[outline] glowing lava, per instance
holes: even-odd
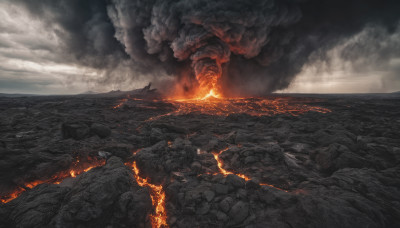
[[[226,151],[230,148],[227,148],[218,152],[214,152],[213,154],[218,166],[220,173],[224,175],[225,176],[230,175],[230,174],[238,176],[247,181],[252,179],[243,174],[238,173],[234,173],[226,170],[223,168],[223,162],[219,157],[219,155],[225,151]],[[282,189],[266,183],[260,183],[260,185],[264,186],[268,186],[276,189],[279,190],[287,192],[286,190]]]
[[[210,93],[206,99],[168,99],[162,101],[172,104],[175,108],[173,111],[149,118],[146,122],[156,120],[166,116],[175,116],[191,114],[191,113],[198,114],[202,114],[216,116],[227,116],[231,114],[247,114],[253,116],[270,116],[282,114],[297,116],[309,112],[329,113],[330,109],[304,104],[305,101],[299,101],[295,99],[286,97],[284,98],[272,98],[268,99],[262,98],[218,98]],[[157,106],[157,103],[153,104]]]
[[[70,170],[60,172],[56,174],[51,177],[44,180],[37,180],[25,183],[23,187],[19,187],[9,194],[4,196],[0,196],[0,202],[7,203],[21,195],[25,191],[33,188],[38,185],[45,183],[59,184],[65,179],[70,177],[74,178],[78,175],[88,171],[96,167],[103,166],[106,162],[103,160],[94,159],[88,158],[88,162],[81,163],[79,159],[71,165]]]
[[[207,94],[199,100],[206,100],[212,98],[219,98],[222,96],[220,95],[213,90],[215,89],[211,89],[208,94]]]
[[[169,227],[166,220],[167,220],[167,216],[165,206],[165,192],[163,191],[163,187],[160,185],[156,185],[149,183],[148,179],[147,178],[143,178],[139,176],[139,170],[135,162],[134,161],[131,165],[132,169],[134,172],[134,176],[138,184],[142,187],[148,187],[150,190],[150,194],[152,202],[153,205],[155,209],[155,213],[149,216],[151,220],[152,226],[154,228]]]
[[[123,99],[121,100],[120,100],[118,104],[113,107],[113,109],[117,109],[122,107],[128,100],[129,99]]]

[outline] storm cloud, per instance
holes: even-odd
[[[58,38],[64,54],[57,59],[103,71],[103,82],[127,80],[131,75],[124,76],[118,75],[114,72],[123,63],[125,70],[144,75],[150,75],[161,80],[166,75],[185,82],[184,87],[189,89],[198,86],[204,76],[209,83],[217,83],[227,95],[246,94],[262,94],[287,88],[296,76],[307,66],[323,62],[329,63],[331,59],[328,53],[339,46],[346,47],[341,49],[340,58],[351,63],[354,59],[354,69],[360,68],[360,63],[370,63],[369,67],[379,67],[379,62],[400,58],[398,43],[390,40],[393,34],[398,34],[400,2],[393,0],[269,0],[229,0],[222,1],[206,0],[97,0],[79,1],[75,0],[12,0],[27,9],[31,15],[44,23]],[[395,78],[399,67],[394,66],[390,75]],[[348,43],[357,36],[361,37],[359,41]],[[380,55],[365,55],[372,50]],[[389,40],[381,45],[376,45],[385,39]]]

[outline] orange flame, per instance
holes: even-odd
[[[139,172],[140,172],[135,162],[134,161],[131,165],[132,169],[134,172],[134,176],[138,184],[142,187],[146,187],[150,188],[150,194],[152,202],[153,205],[155,209],[155,213],[151,215],[150,216],[152,227],[155,228],[169,227],[166,220],[167,220],[167,216],[165,206],[165,192],[163,191],[163,187],[160,185],[156,185],[149,183],[148,179],[147,178],[143,178],[139,176]]]
[[[105,164],[105,160],[92,159],[88,158],[89,162],[81,164],[79,160],[79,159],[75,162],[71,166],[70,170],[61,172],[56,174],[49,178],[45,180],[37,180],[25,183],[23,189],[23,187],[19,187],[11,193],[7,195],[3,196],[0,196],[0,202],[5,203],[7,203],[21,195],[22,193],[28,189],[31,189],[41,184],[46,183],[60,184],[63,180],[69,177],[75,178],[76,176],[88,171],[95,167],[102,166]]]
[[[246,181],[251,180],[251,178],[243,174],[238,173],[234,173],[226,170],[223,168],[223,163],[222,159],[219,158],[219,155],[224,152],[228,150],[230,148],[226,148],[218,152],[214,152],[213,154],[218,166],[220,173],[224,175],[225,176],[230,175],[230,174],[238,176]],[[264,186],[268,186],[276,189],[279,190],[287,192],[286,190],[282,189],[266,183],[260,183],[260,185]]]

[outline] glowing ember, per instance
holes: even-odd
[[[122,99],[122,101],[121,99],[117,105],[112,108],[117,109],[123,106],[128,100],[129,99]]]
[[[3,196],[0,197],[0,202],[5,203],[7,203],[21,195],[25,190],[31,189],[38,185],[45,183],[59,184],[65,179],[70,177],[74,178],[82,173],[86,172],[96,167],[102,166],[106,163],[105,162],[104,160],[92,159],[88,158],[89,161],[82,164],[79,160],[73,163],[70,169],[71,170],[61,172],[45,180],[38,180],[30,182],[25,183],[23,187],[19,187],[11,193],[9,195]]]
[[[219,155],[225,151],[226,151],[230,148],[227,148],[218,152],[213,153],[214,157],[217,162],[220,173],[224,175],[225,176],[232,174],[238,176],[243,179],[247,181],[251,179],[247,176],[243,174],[238,173],[234,173],[226,170],[223,168],[223,162],[219,157]],[[266,183],[260,183],[260,185],[264,186],[268,186],[279,190],[287,192],[286,190],[282,189]]]
[[[19,187],[10,194],[6,196],[2,196],[0,199],[0,202],[5,203],[7,203],[16,198],[25,191],[25,189],[20,187]]]
[[[167,219],[166,211],[165,206],[165,192],[163,191],[163,187],[160,185],[156,185],[149,183],[148,179],[143,178],[139,176],[139,170],[136,164],[136,162],[132,162],[134,163],[130,164],[134,172],[134,176],[139,186],[144,187],[148,187],[150,190],[150,194],[152,202],[153,205],[155,209],[155,213],[151,215],[150,216],[151,221],[152,225],[153,228],[168,227],[168,225],[166,221]]]

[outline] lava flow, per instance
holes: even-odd
[[[309,112],[313,112],[326,113],[331,112],[329,109],[307,104],[317,101],[310,98],[280,97],[275,96],[265,97],[225,97],[217,83],[213,81],[211,82],[199,82],[200,86],[190,97],[186,96],[174,95],[163,98],[157,100],[153,99],[141,99],[128,97],[119,101],[113,108],[116,109],[121,108],[125,103],[129,106],[128,102],[135,101],[134,108],[155,109],[165,106],[161,104],[169,104],[174,107],[172,111],[150,118],[146,121],[153,121],[162,117],[174,115],[175,116],[193,113],[220,116],[227,116],[231,114],[247,114],[253,116],[269,116],[281,114],[286,114],[296,116]],[[198,77],[197,79],[206,80],[214,77]]]
[[[23,186],[16,189],[11,193],[4,196],[0,196],[0,202],[7,203],[21,195],[25,191],[33,188],[38,185],[45,183],[59,184],[65,179],[70,177],[74,178],[78,175],[88,171],[96,167],[103,166],[106,162],[103,160],[94,159],[88,158],[88,162],[82,163],[79,159],[71,165],[70,169],[56,174],[51,177],[44,180],[38,180],[27,182]]]
[[[223,162],[219,157],[219,155],[225,151],[226,151],[230,148],[227,148],[218,152],[214,152],[213,154],[218,166],[220,173],[224,175],[225,176],[232,174],[238,176],[243,179],[247,181],[251,179],[247,176],[243,174],[238,173],[234,173],[226,170],[223,168]],[[268,186],[276,189],[279,190],[287,192],[286,190],[282,189],[266,183],[260,183],[260,185],[264,186]]]
[[[148,179],[147,178],[143,178],[139,176],[139,170],[136,164],[136,161],[129,165],[131,166],[133,171],[134,171],[134,176],[139,186],[144,187],[148,187],[150,190],[150,194],[152,202],[153,205],[155,209],[155,213],[151,215],[150,216],[152,227],[155,228],[168,227],[167,221],[167,218],[165,206],[165,192],[163,191],[163,187],[160,185],[156,185],[149,183]]]

